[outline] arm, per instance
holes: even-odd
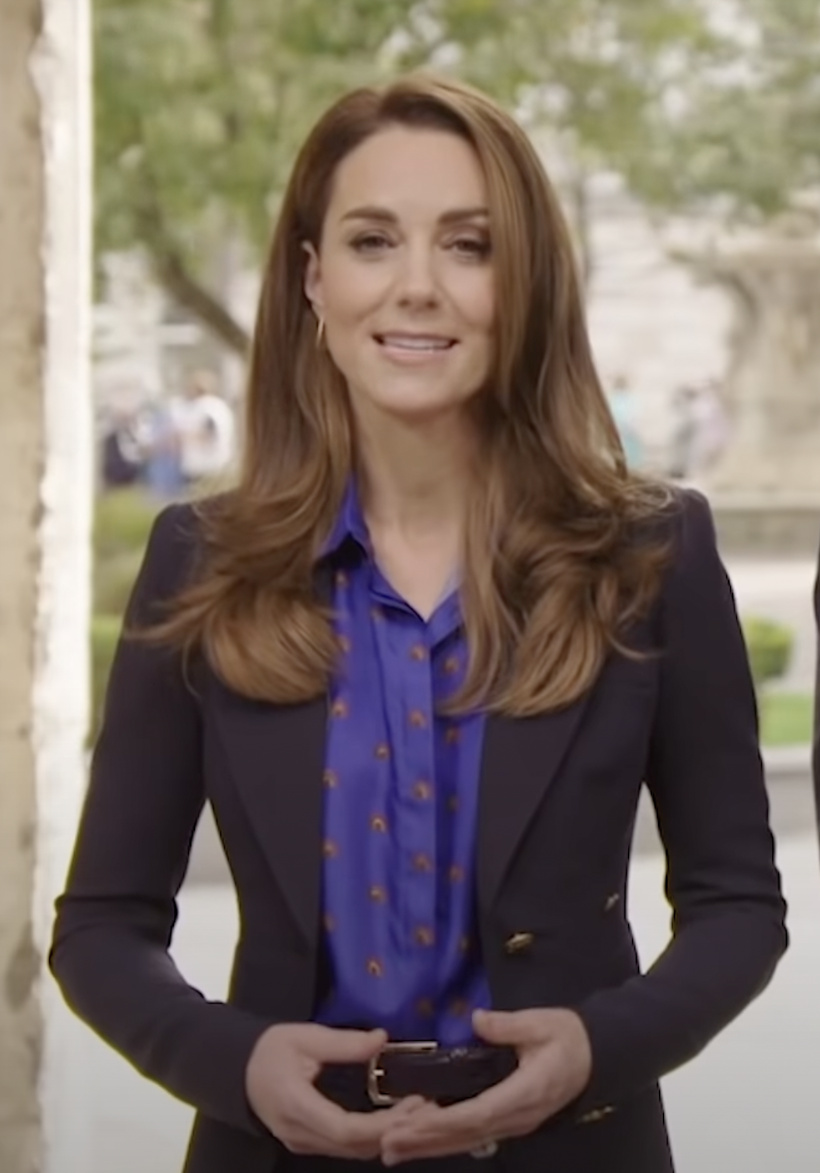
[[[615,988],[598,992],[578,1008],[592,1045],[593,1075],[580,1108],[626,1097],[692,1058],[766,986],[786,946],[785,913],[768,821],[768,803],[759,751],[755,697],[731,589],[718,555],[710,511],[703,497],[689,492],[682,501],[678,543],[659,603],[662,650],[661,682],[647,777],[667,858],[666,892],[673,909],[671,943],[647,973]]]
[[[245,1069],[255,1043],[271,1023],[220,1003],[211,1003],[185,982],[167,953],[177,913],[175,898],[184,876],[194,830],[204,802],[198,704],[183,680],[180,655],[132,640],[121,640],[111,671],[102,729],[94,754],[89,787],[64,895],[59,898],[49,965],[72,1009],[144,1074],[201,1111],[237,1127],[261,1131],[245,1100]],[[170,507],[157,518],[126,615],[126,626],[138,627],[156,616],[155,606],[180,586],[191,560],[193,513],[188,507]]]

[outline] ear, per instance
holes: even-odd
[[[305,241],[302,246],[308,258],[304,278],[304,292],[318,318],[322,317],[324,311],[323,302],[321,272],[321,263],[315,246],[310,242]]]

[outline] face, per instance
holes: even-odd
[[[494,329],[494,285],[486,186],[479,160],[470,145],[453,133],[395,126],[377,133],[348,155],[337,169],[318,251],[309,246],[305,291],[316,313],[324,322],[327,348],[346,379],[355,412],[419,420],[459,410],[485,384],[491,364]]]

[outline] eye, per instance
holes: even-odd
[[[368,254],[376,253],[380,252],[389,247],[391,242],[384,234],[370,231],[361,234],[355,237],[351,242],[351,247],[357,252]]]
[[[457,238],[448,246],[456,253],[468,259],[484,259],[491,254],[491,245],[489,239],[485,237],[476,237],[466,236]]]

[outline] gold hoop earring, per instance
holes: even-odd
[[[324,318],[320,316],[318,320],[316,336],[316,345],[317,349],[322,349],[324,339],[325,323]]]

